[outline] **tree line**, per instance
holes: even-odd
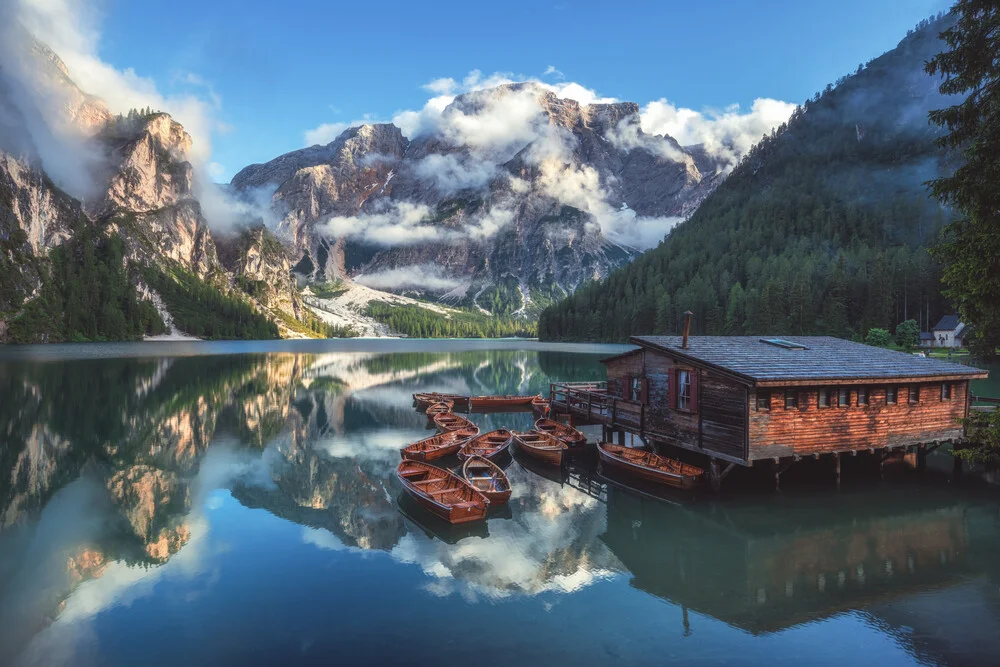
[[[514,318],[492,317],[470,311],[453,311],[448,317],[417,305],[399,305],[376,301],[371,301],[362,313],[387,326],[395,332],[413,337],[428,338],[448,337],[463,338],[535,337],[537,331],[533,322]]]
[[[541,339],[622,341],[632,334],[667,334],[679,332],[684,311],[695,312],[694,331],[699,334],[823,334],[859,338],[870,328],[893,329],[897,323],[914,318],[924,330],[950,309],[940,290],[941,266],[927,251],[949,219],[945,209],[928,196],[924,183],[941,169],[942,153],[933,140],[940,134],[912,109],[912,75],[933,52],[941,21],[926,23],[892,50],[796,110],[789,120],[759,142],[689,220],[677,226],[660,245],[601,281],[585,285],[570,297],[542,311],[537,329]]]

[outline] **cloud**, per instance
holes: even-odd
[[[464,157],[454,154],[431,154],[415,162],[413,166],[414,173],[420,178],[431,183],[443,194],[452,194],[460,190],[472,188],[479,188],[487,184],[497,173],[497,167],[490,162],[469,157]]]
[[[709,154],[721,160],[730,168],[764,135],[788,119],[797,105],[769,98],[759,98],[754,101],[749,112],[741,114],[739,105],[734,104],[721,111],[715,110],[697,111],[685,108],[679,108],[662,98],[646,105],[641,112],[641,127],[645,133],[653,135],[669,135],[685,146],[701,144]]]
[[[559,70],[553,65],[548,65],[544,71],[542,76],[552,76],[560,80],[564,80],[565,76],[563,72]]]
[[[354,280],[358,283],[374,289],[385,290],[416,289],[422,289],[434,292],[448,292],[460,286],[463,282],[447,275],[442,267],[434,264],[422,264],[394,268],[358,276]]]
[[[103,61],[99,55],[101,36],[98,13],[91,4],[72,0],[8,0],[0,10],[0,43],[4,64],[18,62],[23,84],[41,95],[35,102],[49,133],[33,131],[42,140],[39,149],[46,171],[62,184],[70,186],[71,194],[82,197],[92,193],[83,192],[80,176],[97,171],[93,157],[81,149],[82,135],[95,132],[102,126],[101,107],[59,79],[54,66],[23,57],[30,52],[30,44],[16,34],[25,31],[50,48],[64,64],[69,77],[83,93],[100,99],[112,113],[126,113],[129,109],[149,107],[167,112],[182,124],[193,140],[191,151],[185,157],[195,165],[195,180],[207,181],[213,134],[229,132],[232,127],[220,120],[221,99],[209,82],[191,71],[172,77],[171,83],[176,92],[163,94],[152,79],[138,74],[131,68],[120,70]],[[70,106],[65,103],[71,98],[75,98]]]
[[[333,216],[320,227],[321,232],[333,238],[349,238],[376,245],[391,247],[440,242],[448,239],[450,235],[447,230],[429,223],[432,212],[426,205],[407,202],[388,202],[383,204],[379,211],[355,216]]]

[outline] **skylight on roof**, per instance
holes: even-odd
[[[790,341],[778,338],[769,338],[771,339],[761,338],[760,342],[772,345],[786,349],[804,350],[807,349],[804,345]]]

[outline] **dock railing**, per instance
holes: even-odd
[[[974,410],[984,412],[992,412],[1000,409],[1000,398],[971,395],[970,398],[970,407]]]
[[[568,413],[586,421],[632,428],[641,432],[645,430],[645,407],[642,403],[608,395],[606,382],[595,382],[591,383],[550,383],[550,403],[554,412]]]

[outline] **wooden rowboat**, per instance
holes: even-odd
[[[433,423],[442,431],[449,431],[470,428],[478,428],[472,422],[465,418],[450,412],[445,413],[441,413],[433,415]]]
[[[546,418],[540,418],[535,423],[535,430],[552,435],[572,447],[586,445],[586,436],[576,429],[568,425]]]
[[[489,500],[465,480],[451,472],[422,462],[405,460],[398,465],[397,475],[408,494],[422,506],[446,521],[455,524],[465,523],[485,519]]]
[[[541,418],[547,417],[550,410],[549,400],[540,395],[532,398],[531,405],[534,414]]]
[[[514,433],[514,441],[518,450],[529,456],[551,465],[560,466],[563,461],[563,455],[567,447],[566,443],[547,433],[536,431],[531,431],[524,433]]]
[[[437,414],[452,412],[454,405],[454,403],[450,401],[444,401],[440,402],[434,403],[425,409],[425,414],[430,418]]]
[[[599,443],[597,447],[602,464],[631,475],[657,483],[687,490],[693,488],[705,472],[700,468],[641,449],[630,448],[609,443]]]
[[[405,447],[400,450],[402,459],[421,461],[431,461],[457,453],[463,444],[468,440],[478,435],[479,427],[472,427],[445,432],[420,440]]]
[[[466,460],[462,467],[462,474],[465,480],[478,490],[490,501],[491,505],[505,504],[511,496],[511,488],[509,480],[501,468],[491,461],[480,456],[472,456]]]
[[[499,429],[475,437],[465,442],[458,452],[458,456],[463,461],[473,456],[478,456],[488,459],[494,459],[507,451],[512,441],[513,434],[505,429]]]
[[[494,396],[476,396],[470,397],[469,402],[471,408],[493,408],[529,406],[534,398],[533,396],[509,395],[496,395]]]
[[[453,405],[468,406],[469,402],[469,397],[460,395],[437,393],[439,392],[432,392],[428,393],[416,393],[412,395],[415,403],[418,408],[424,410],[434,403],[441,402],[451,401]]]

